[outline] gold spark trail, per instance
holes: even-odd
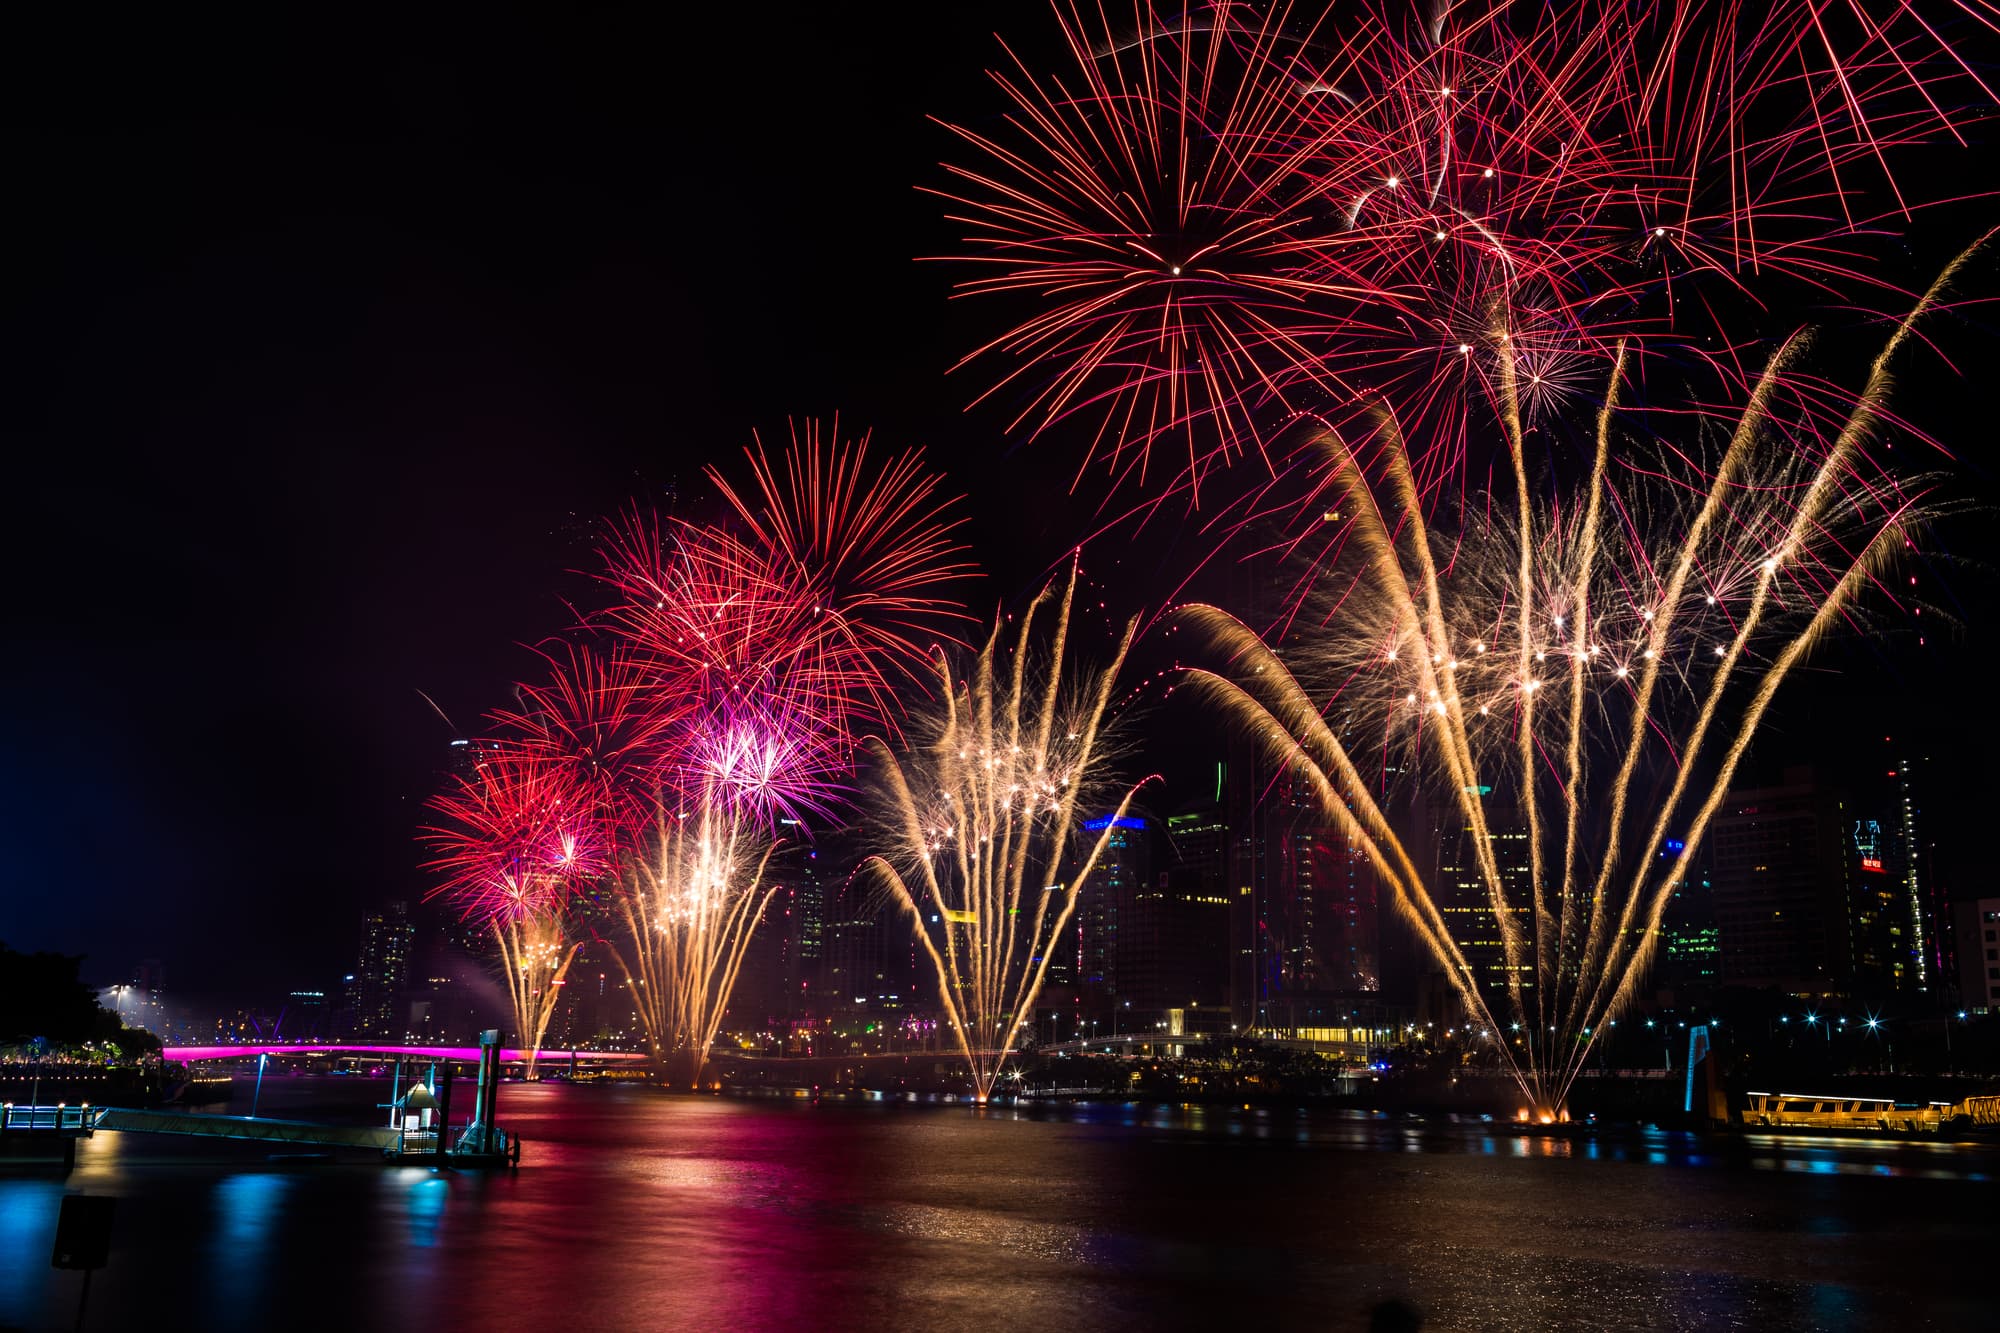
[[[563,927],[555,912],[546,911],[495,920],[492,926],[506,983],[519,1043],[530,1051],[525,1075],[532,1080],[547,1028],[557,1006],[568,969],[582,943],[565,941]]]
[[[651,848],[629,867],[620,906],[629,934],[617,952],[655,1063],[662,1069],[683,1071],[690,1087],[699,1087],[712,1043],[723,1020],[751,937],[774,892],[764,881],[774,846],[740,810],[713,793],[688,812],[661,813]]]
[[[894,851],[869,858],[861,871],[876,878],[904,910],[936,977],[941,1005],[980,1102],[987,1101],[1045,982],[1052,960],[1084,890],[1137,790],[1106,788],[1105,712],[1137,624],[1127,624],[1106,667],[1094,672],[1067,663],[1076,575],[1073,570],[1056,606],[1046,648],[1036,630],[1054,596],[1048,588],[1032,602],[1011,633],[997,620],[965,681],[955,681],[949,658],[938,660],[938,704],[927,738],[902,755],[876,742],[881,789],[890,813]],[[1110,816],[1093,842],[1079,840],[1079,819],[1091,820],[1115,794]]]
[[[1622,351],[1597,419],[1587,475],[1567,487],[1531,463],[1513,397],[1512,348],[1497,336],[1502,423],[1516,492],[1513,506],[1466,503],[1456,532],[1437,532],[1423,515],[1405,440],[1385,412],[1363,455],[1330,431],[1322,439],[1340,509],[1354,512],[1346,547],[1318,576],[1339,589],[1332,616],[1270,644],[1215,607],[1184,608],[1226,665],[1188,671],[1185,682],[1228,711],[1311,791],[1329,820],[1361,851],[1475,1020],[1505,1038],[1494,1012],[1503,999],[1517,1037],[1495,1043],[1533,1110],[1556,1116],[1605,1024],[1633,1002],[1655,953],[1667,905],[1690,869],[1742,758],[1784,679],[1837,620],[1850,616],[1913,525],[1933,513],[1924,479],[1895,477],[1869,448],[1883,424],[1893,357],[1984,241],[1952,263],[1888,340],[1823,446],[1800,441],[1816,423],[1814,401],[1791,374],[1806,340],[1781,343],[1755,383],[1712,465],[1675,442],[1620,444]],[[1352,754],[1385,738],[1411,756],[1402,778],[1466,836],[1495,943],[1468,951],[1481,926],[1462,895],[1442,903]],[[1302,659],[1341,683],[1336,723],[1287,662]],[[1526,866],[1503,865],[1497,845],[1505,827],[1528,844]],[[1647,800],[1655,809],[1633,841],[1628,810]]]

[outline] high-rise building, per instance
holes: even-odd
[[[1322,903],[1316,880],[1315,842],[1324,832],[1325,820],[1312,793],[1297,779],[1273,772],[1268,759],[1247,746],[1232,755],[1225,792],[1230,837],[1228,875],[1231,930],[1231,1001],[1234,1023],[1243,1031],[1272,1025],[1272,1004],[1284,997],[1301,995],[1316,986]]]
[[[1244,745],[1233,752],[1224,787],[1228,857],[1224,893],[1230,905],[1230,979],[1232,1022],[1241,1030],[1283,1030],[1318,1023],[1321,1012],[1345,1014],[1362,998],[1378,996],[1382,982],[1381,890],[1364,847],[1337,828],[1314,791],[1294,775],[1274,772],[1268,759]]]
[[[838,837],[829,842],[783,845],[766,866],[764,885],[770,898],[747,946],[730,1005],[731,1026],[782,1034],[809,1023],[822,1006],[815,1005],[811,987],[823,954],[828,864],[849,864],[839,860],[841,843]],[[797,822],[781,821],[795,830]]]
[[[1187,1031],[1225,1030],[1231,1022],[1231,924],[1232,902],[1228,872],[1230,838],[1223,807],[1217,799],[1185,806],[1167,821],[1169,853],[1165,879],[1171,921],[1164,932],[1164,988],[1175,1005],[1183,1003],[1176,991],[1184,991],[1189,1012],[1183,1020]]]
[[[1086,848],[1101,838],[1103,845],[1089,879],[1080,888],[1077,907],[1080,985],[1085,1006],[1096,1010],[1123,1006],[1130,998],[1121,982],[1118,967],[1132,957],[1124,936],[1132,913],[1151,886],[1151,830],[1145,819],[1131,814],[1116,816],[1107,814],[1084,822]]]
[[[1169,818],[1167,846],[1132,846],[1156,830],[1130,828],[1113,833],[1128,845],[1122,850],[1109,977],[1119,1031],[1163,1030],[1175,1035],[1197,1031],[1224,1031],[1229,1025],[1228,988],[1229,901],[1221,868],[1228,835],[1217,808],[1212,804]],[[1168,867],[1152,871],[1155,851],[1164,851]]]
[[[570,942],[576,944],[544,1037],[544,1046],[571,1047],[625,1033],[631,1027],[629,997],[625,992],[623,970],[613,942],[627,937],[628,929],[614,884],[602,880],[579,887],[566,904]],[[496,949],[491,931],[473,934],[450,929],[425,964],[437,1011],[450,1015],[442,1021],[461,1027],[475,1019],[481,974],[492,971]],[[487,1025],[479,1021],[472,1032]]]
[[[399,1001],[408,981],[415,931],[406,902],[393,901],[363,916],[359,957],[350,985],[355,1033],[359,1036],[388,1040],[401,1039],[405,1025],[399,1019]]]
[[[1222,790],[1227,829],[1226,892],[1230,905],[1230,996],[1233,1026],[1247,1033],[1256,1026],[1259,1000],[1271,991],[1275,980],[1266,964],[1268,955],[1264,908],[1270,898],[1264,817],[1259,798],[1270,775],[1261,747],[1248,737],[1233,736]]]
[[[1492,1012],[1500,1013],[1516,968],[1524,991],[1534,985],[1532,964],[1524,952],[1513,965],[1508,960],[1501,924],[1483,865],[1478,832],[1459,801],[1435,801],[1429,806],[1425,858],[1435,869],[1431,877],[1431,893],[1448,932]],[[1530,940],[1532,894],[1529,839],[1525,818],[1508,803],[1485,801],[1482,806],[1486,842],[1502,885],[1513,930],[1521,941]]]
[[[865,1029],[869,1023],[894,1023],[912,1008],[912,977],[909,965],[913,936],[900,907],[876,901],[835,908],[822,923],[821,950],[812,987],[813,1012],[836,1030],[853,1032]],[[879,910],[864,910],[870,904]]]
[[[1322,829],[1313,835],[1306,850],[1311,868],[1310,880],[1314,902],[1311,927],[1301,959],[1301,989],[1373,994],[1381,991],[1380,881],[1362,843],[1338,829]]]
[[[1847,989],[1855,979],[1855,957],[1849,929],[1851,867],[1856,863],[1851,836],[1853,823],[1851,802],[1808,769],[1790,769],[1780,786],[1732,791],[1710,829],[1721,979],[1724,984],[1777,988],[1797,994],[1834,994]],[[1874,929],[1872,914],[1864,929]]]
[[[495,751],[494,742],[475,738],[461,738],[452,740],[449,744],[448,774],[461,781],[471,782]]]
[[[1900,915],[1908,930],[1903,939],[1904,966],[1897,988],[1929,994],[1947,990],[1952,982],[1947,956],[1951,912],[1932,868],[1932,855],[1920,800],[1928,761],[1891,737],[1884,737],[1885,757],[1883,781],[1887,788],[1877,801],[1881,825],[1893,835],[1887,841],[1886,871],[1893,877],[1901,901]]]
[[[292,1038],[314,1039],[327,1037],[330,1017],[327,992],[317,989],[297,989],[287,992],[283,1002],[280,1025],[282,1035]]]
[[[1983,1014],[2000,1012],[2000,898],[1962,900],[1953,904],[1957,956],[1959,964],[1959,1002],[1966,1009]]]
[[[1903,873],[1906,851],[1900,834],[1885,829],[1880,819],[1852,819],[1849,834],[1848,923],[1849,981],[1873,988],[1899,991],[1917,989],[1916,955],[1910,945],[1907,882]]]
[[[1661,923],[1659,946],[1655,957],[1653,983],[1657,988],[1675,992],[1675,1003],[1685,1003],[1684,996],[1707,993],[1719,983],[1720,961],[1719,933],[1715,913],[1714,881],[1710,848],[1705,844],[1687,864],[1683,878],[1672,885]],[[1661,862],[1671,862],[1682,854],[1684,843],[1671,838],[1658,854]]]

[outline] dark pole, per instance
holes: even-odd
[[[441,1163],[446,1159],[448,1151],[448,1138],[450,1127],[450,1113],[452,1078],[453,1072],[452,1063],[447,1059],[438,1075],[439,1087],[437,1091],[439,1106],[439,1130],[437,1146],[437,1155]]]

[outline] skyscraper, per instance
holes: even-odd
[[[1849,927],[1852,812],[1850,803],[1808,769],[1788,769],[1782,786],[1731,791],[1710,830],[1722,982],[1728,984],[1778,988],[1797,994],[1834,994],[1846,988],[1855,974]]]
[[[2000,1011],[2000,898],[1990,897],[1953,903],[1960,974],[1960,1003],[1969,1010],[1983,1014]]]
[[[1452,939],[1492,1012],[1499,1013],[1510,988],[1511,974],[1498,914],[1482,867],[1477,833],[1458,800],[1430,802],[1425,857],[1434,867],[1432,895]],[[1487,801],[1483,806],[1485,836],[1502,883],[1514,929],[1522,940],[1529,939],[1532,894],[1528,831],[1524,817],[1508,803]],[[1524,991],[1534,985],[1532,965],[1524,956],[1517,965]]]
[[[1950,980],[1945,957],[1949,910],[1931,873],[1930,844],[1926,841],[1921,800],[1922,777],[1927,761],[1891,737],[1884,737],[1885,752],[1895,759],[1885,765],[1885,780],[1890,786],[1880,803],[1883,826],[1894,831],[1895,857],[1886,867],[1894,876],[1903,903],[1901,913],[1909,931],[1904,941],[1907,971],[1900,988],[1926,993],[1949,988]]]
[[[415,930],[406,902],[393,901],[363,916],[359,956],[350,986],[356,1035],[386,1040],[400,1039],[404,1025],[398,1020],[398,999],[407,985]]]
[[[1226,1030],[1229,1022],[1228,995],[1229,902],[1222,867],[1228,833],[1213,802],[1168,819],[1169,839],[1162,845],[1155,826],[1114,830],[1121,847],[1114,882],[1118,885],[1108,977],[1119,1029],[1142,1032],[1163,1029],[1174,1035],[1192,1031]]]
[[[1656,987],[1673,991],[1679,1004],[1689,994],[1705,993],[1719,983],[1720,955],[1719,934],[1716,922],[1711,843],[1702,846],[1687,867],[1685,877],[1671,887],[1669,900],[1662,918],[1658,952],[1655,956],[1653,983]],[[1679,840],[1670,839],[1657,855],[1663,862],[1679,856],[1684,846]]]
[[[1130,998],[1119,974],[1120,964],[1133,957],[1124,937],[1131,916],[1151,886],[1151,830],[1145,819],[1131,814],[1115,817],[1109,814],[1085,821],[1086,848],[1094,834],[1105,842],[1093,871],[1081,888],[1077,910],[1080,960],[1079,973],[1086,1007],[1100,1009],[1121,1006]]]

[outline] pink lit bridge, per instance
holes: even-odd
[[[161,1054],[167,1060],[185,1063],[269,1056],[373,1056],[478,1062],[481,1050],[476,1046],[438,1046],[338,1043],[275,1043],[166,1047]],[[597,1062],[639,1062],[647,1058],[642,1053],[543,1049],[536,1058],[542,1064]],[[500,1053],[501,1063],[526,1063],[531,1053],[520,1049],[503,1049]]]

